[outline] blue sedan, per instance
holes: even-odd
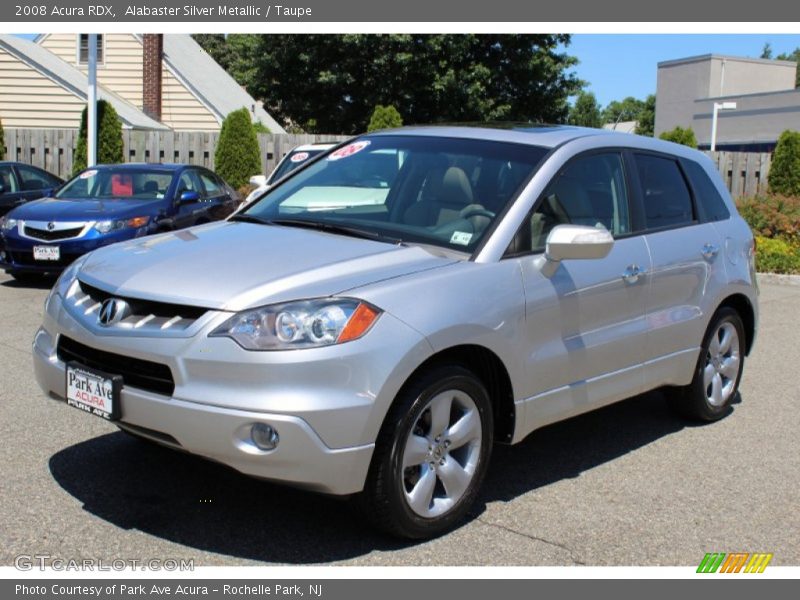
[[[179,229],[227,217],[239,202],[238,194],[216,174],[202,167],[176,164],[123,164],[97,166],[84,170],[58,190],[53,196],[26,203],[12,210],[0,220],[0,268],[18,278],[28,275],[59,272],[80,256],[99,247],[145,235]]]

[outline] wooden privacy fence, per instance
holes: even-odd
[[[126,162],[174,162],[195,164],[214,169],[214,155],[219,136],[219,132],[188,132],[123,130],[124,155]],[[19,161],[41,167],[62,177],[69,177],[72,171],[74,148],[77,142],[77,129],[5,129],[6,159]],[[706,152],[716,165],[726,185],[734,198],[766,192],[768,175],[771,162],[771,153]],[[295,146],[307,143],[342,140],[348,136],[338,135],[291,134],[258,134],[262,164],[262,173],[269,173],[283,156]]]
[[[726,186],[734,199],[745,197],[751,197],[757,194],[766,193],[768,185],[768,178],[772,157],[771,153],[721,152],[705,152],[715,164]]]
[[[124,158],[126,162],[171,162],[195,164],[214,169],[214,155],[219,136],[219,132],[190,132],[123,130]],[[5,129],[6,160],[14,160],[38,166],[67,179],[72,173],[74,148],[77,144],[78,131],[74,129],[11,129]],[[269,173],[277,164],[279,160],[295,146],[308,143],[343,140],[348,136],[315,134],[257,134],[261,151],[262,173]]]

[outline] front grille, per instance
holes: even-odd
[[[79,257],[79,254],[73,254],[61,253],[59,260],[38,260],[34,259],[32,252],[26,252],[10,251],[9,255],[13,264],[23,266],[33,266],[47,268],[62,269],[66,267]]]
[[[192,321],[197,319],[207,312],[206,308],[153,301],[127,297],[114,294],[88,284],[79,280],[80,291],[91,299],[93,303],[100,303],[109,298],[116,298],[126,301],[131,307],[133,315],[139,317],[145,317],[151,315],[162,318],[171,319],[178,317]]]
[[[171,371],[167,365],[94,349],[62,335],[59,339],[57,347],[57,356],[63,362],[75,361],[85,366],[103,371],[110,374],[122,376],[124,385],[167,396],[171,396],[174,391],[174,381]]]
[[[45,241],[50,241],[67,239],[77,237],[83,229],[83,227],[49,231],[25,225],[23,229],[24,235],[33,238]]]

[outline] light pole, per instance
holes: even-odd
[[[711,133],[711,142],[710,149],[713,153],[716,149],[717,125],[718,121],[718,112],[721,110],[734,110],[738,107],[736,102],[723,102],[719,103],[715,102],[713,105],[712,128]]]
[[[96,78],[97,54],[97,34],[88,34],[88,89],[87,98],[88,102],[87,115],[87,167],[91,167],[95,165],[97,161],[97,86]]]

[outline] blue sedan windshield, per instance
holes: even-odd
[[[88,169],[82,172],[62,187],[56,195],[59,199],[113,199],[159,200],[164,198],[173,178],[173,173],[162,170],[144,168],[140,169],[124,169],[103,168],[99,169]]]

